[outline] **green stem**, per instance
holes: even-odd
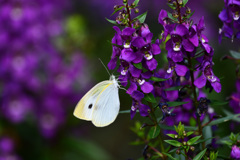
[[[158,122],[156,117],[154,113],[154,109],[151,103],[148,103],[149,106],[151,110],[151,112],[150,112],[154,125],[158,125]],[[165,152],[165,149],[163,144],[164,144],[162,137],[162,131],[160,131],[160,135],[159,133],[158,138],[160,145],[161,152]],[[167,158],[164,154],[162,158],[164,159],[162,160],[167,160]]]
[[[191,82],[191,87],[193,92],[194,98],[194,105],[196,110],[197,110],[198,104],[197,97],[196,88],[194,84],[194,74],[192,68],[193,70],[192,65],[192,60],[189,54],[188,55],[188,61],[190,70]],[[201,123],[200,118],[201,117],[197,116],[197,121],[199,134],[202,135],[201,139],[204,139],[203,133],[203,129]],[[205,146],[205,142],[202,142],[202,147],[204,150]]]

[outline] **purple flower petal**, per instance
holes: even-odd
[[[139,106],[139,111],[140,115],[145,117],[146,115],[147,117],[149,113],[147,112],[150,110],[149,106],[148,106],[144,104],[140,103]]]
[[[186,27],[187,26],[182,25],[184,24],[181,24],[177,25],[176,30],[173,30],[171,33],[172,36],[173,34],[181,36],[181,37],[187,34],[188,34],[189,31],[188,30]]]
[[[128,62],[131,62],[132,61],[137,57],[135,53],[130,49],[123,49],[121,53],[120,59],[122,59]]]
[[[147,79],[151,78],[152,76],[152,72],[148,71],[146,72],[145,72],[141,74],[142,78]]]
[[[158,22],[164,26],[168,23],[166,23],[166,18],[168,18],[168,16],[167,11],[162,9],[159,14],[158,21]]]
[[[162,53],[161,52],[159,45],[155,44],[152,44],[152,54],[155,55]]]
[[[151,60],[147,60],[146,63],[147,66],[150,71],[152,71],[156,69],[158,64],[156,60],[153,58]]]
[[[145,40],[141,37],[137,37],[136,39],[132,41],[132,45],[135,47],[141,48],[146,45],[146,44]]]
[[[144,94],[141,92],[137,90],[133,91],[133,93],[131,95],[132,98],[138,101],[140,101],[144,98]]]
[[[137,84],[136,83],[131,81],[130,84],[130,85],[126,93],[131,95],[133,92],[137,90]]]
[[[198,47],[199,44],[199,40],[197,34],[195,34],[195,35],[189,38],[189,41],[196,47]]]
[[[176,64],[176,66],[175,70],[178,76],[185,76],[187,71],[188,71],[188,68],[184,65],[182,65]]]
[[[205,86],[207,81],[206,77],[203,75],[199,77],[199,78],[194,81],[194,85],[198,88],[201,88]]]
[[[111,59],[107,66],[108,66],[109,70],[112,70],[116,68],[118,57],[114,57],[116,58]]]
[[[221,91],[221,85],[219,81],[218,81],[211,83],[211,84],[214,90],[218,93],[222,92]]]
[[[133,61],[133,63],[138,63],[142,62],[143,57],[143,53],[141,52],[136,52],[136,57]]]
[[[141,85],[141,90],[145,93],[150,93],[153,89],[153,85],[151,83],[147,82],[145,82],[145,83]]]
[[[177,51],[173,51],[173,49],[172,49],[168,51],[168,55],[170,59],[171,58],[174,62],[181,62],[183,59],[183,55],[181,51],[175,52]]]
[[[132,76],[136,78],[140,77],[142,70],[139,69],[132,65],[130,65],[129,70]]]
[[[188,39],[184,39],[182,42],[182,44],[185,50],[189,52],[190,52],[194,51],[195,47],[194,46]]]

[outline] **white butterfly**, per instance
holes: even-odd
[[[104,81],[99,83],[93,87],[90,91],[88,91],[78,103],[74,111],[74,116],[78,117],[77,118],[89,121],[92,121],[93,124],[98,127],[104,127],[112,123],[116,118],[119,112],[120,107],[119,94],[119,87],[120,87],[117,81],[113,75],[112,75],[109,80]]]

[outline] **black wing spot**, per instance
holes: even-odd
[[[91,109],[93,105],[91,104],[87,107],[90,109]]]

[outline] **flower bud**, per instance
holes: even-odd
[[[172,1],[173,0],[168,0],[168,3],[171,3]]]
[[[175,135],[174,138],[178,138],[178,135]]]
[[[176,152],[176,154],[180,155],[179,154],[181,153],[179,149],[177,149]]]
[[[181,6],[183,4],[183,0],[178,0],[178,2]]]
[[[178,16],[179,16],[177,12],[173,12],[172,15],[174,18],[178,18]]]
[[[186,9],[186,13],[189,14],[191,13],[191,10],[188,6]]]
[[[127,0],[123,0],[123,3],[127,3],[129,1]]]
[[[114,10],[118,9],[119,7],[120,6],[116,5],[114,6]]]
[[[139,13],[139,9],[137,7],[134,11],[135,13]]]
[[[190,150],[193,151],[195,150],[195,147],[194,146],[190,146]]]
[[[185,147],[187,144],[184,140],[182,143]]]
[[[175,0],[172,4],[174,5],[172,6],[176,6],[177,4]]]

